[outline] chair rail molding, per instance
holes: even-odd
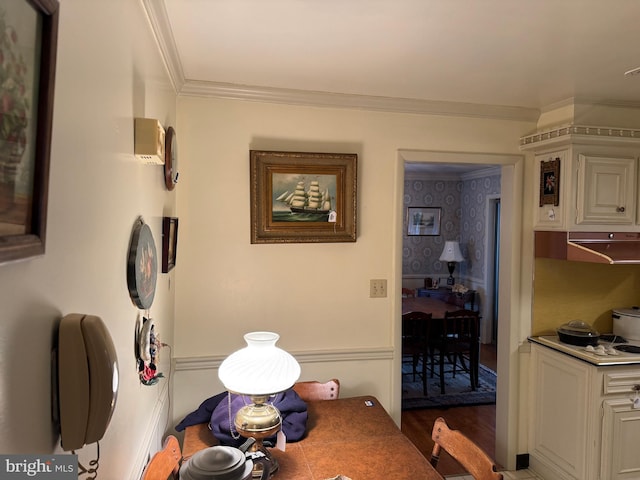
[[[341,362],[379,360],[390,360],[394,358],[394,348],[390,346],[388,347],[356,348],[350,349],[315,350],[297,351],[289,351],[299,363]],[[175,371],[187,371],[209,369],[217,369],[223,361],[228,355],[208,355],[206,356],[184,357],[174,357]]]

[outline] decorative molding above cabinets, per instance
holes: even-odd
[[[534,229],[541,230],[610,231],[613,227],[617,231],[636,231],[640,225],[640,213],[638,189],[638,178],[640,155],[640,130],[569,125],[520,138],[520,149],[535,152],[534,205]]]

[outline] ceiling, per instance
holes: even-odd
[[[632,0],[422,0],[143,0],[177,88],[182,94],[198,88],[217,94],[237,95],[260,92],[276,97],[309,94],[333,96],[333,101],[356,102],[363,97],[382,104],[393,99],[399,102],[472,110],[474,106],[501,106],[523,115],[572,98],[640,106],[640,75],[623,75],[640,65],[640,1]]]
[[[640,107],[640,75],[624,75],[628,71],[640,67],[640,0],[360,0],[142,0],[175,88],[179,95],[199,95],[260,101],[418,113],[449,114],[536,121],[542,110],[568,102],[595,103]]]

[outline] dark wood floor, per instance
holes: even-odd
[[[495,404],[470,407],[453,407],[442,409],[425,409],[402,411],[401,426],[403,432],[428,459],[434,446],[431,437],[431,431],[435,419],[441,416],[445,419],[451,428],[460,430],[482,448],[490,457],[495,458],[495,419],[496,413]],[[452,475],[465,473],[464,469],[454,460],[446,454],[442,454],[439,462],[438,469],[443,475]],[[481,363],[496,371],[496,353],[495,346],[483,345],[481,349]]]

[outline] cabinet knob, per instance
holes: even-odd
[[[624,213],[625,211],[625,207],[623,206],[619,206],[621,207],[617,207],[616,210],[619,213]]]

